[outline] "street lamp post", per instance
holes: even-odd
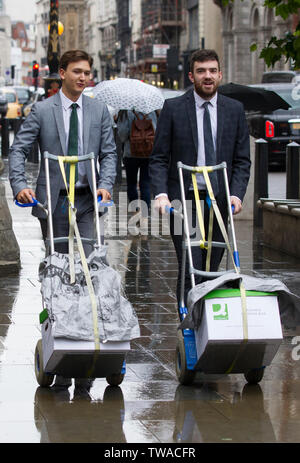
[[[61,85],[61,80],[58,72],[59,70],[60,48],[59,39],[58,16],[58,12],[59,4],[58,0],[50,0],[50,17],[49,40],[48,47],[47,60],[49,68],[49,75],[44,78],[45,84],[44,82],[45,94],[47,98],[58,92]]]

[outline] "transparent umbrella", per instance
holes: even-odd
[[[153,86],[136,79],[122,78],[118,78],[116,79],[103,81],[96,85],[93,90],[94,97],[119,111],[120,110],[135,110],[142,113],[147,114],[155,110],[163,108],[164,99],[159,89]]]

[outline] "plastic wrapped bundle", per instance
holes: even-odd
[[[40,266],[41,293],[43,297],[43,301],[52,322],[52,328],[53,336],[88,341],[94,340],[94,331],[91,299],[80,257],[75,257],[75,283],[70,285],[69,255],[55,253],[45,259]],[[128,341],[140,336],[140,331],[137,316],[131,304],[124,296],[120,276],[118,272],[106,264],[104,250],[94,250],[87,261],[97,303],[98,332],[100,341]]]

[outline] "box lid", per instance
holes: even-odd
[[[237,297],[241,297],[241,294],[239,289],[224,288],[222,289],[216,289],[212,291],[205,296],[204,295],[204,299],[221,298]],[[277,292],[271,292],[253,291],[248,290],[246,291],[246,295],[247,297],[256,296],[277,296]]]

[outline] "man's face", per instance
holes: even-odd
[[[83,60],[81,61],[73,62],[69,63],[66,70],[60,68],[60,75],[62,82],[62,88],[67,97],[74,101],[78,99],[80,95],[88,84],[90,80],[91,69],[88,61]]]
[[[201,97],[208,100],[212,98],[215,94],[220,83],[222,79],[222,74],[219,69],[218,62],[214,60],[202,62],[195,62],[193,72],[189,72],[189,77],[194,86],[196,93]]]

